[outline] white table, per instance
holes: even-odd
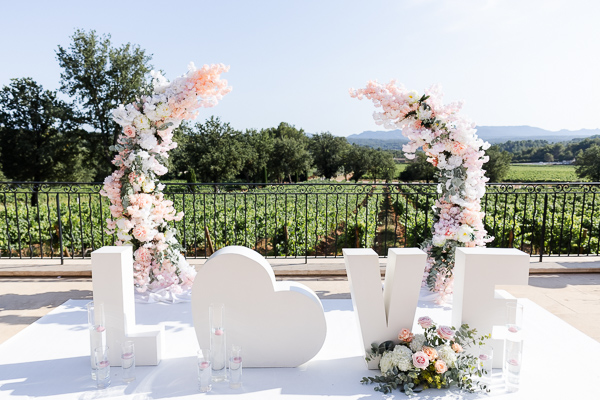
[[[362,385],[359,380],[364,376],[373,376],[377,371],[367,371],[362,355],[357,326],[350,300],[323,300],[328,328],[327,338],[321,351],[313,360],[297,368],[269,369],[245,369],[243,373],[243,389],[231,390],[225,383],[214,384],[212,393],[200,394],[197,388],[195,354],[198,347],[192,322],[190,302],[172,305],[160,304],[137,304],[136,311],[137,323],[150,324],[164,323],[166,332],[166,342],[164,360],[157,367],[137,367],[137,380],[127,385],[120,381],[121,368],[112,368],[112,384],[109,389],[98,391],[90,377],[86,301],[69,300],[0,346],[0,399],[42,398],[47,399],[77,399],[81,400],[107,397],[138,400],[157,398],[189,399],[212,396],[222,399],[339,399],[386,398],[407,399],[405,395],[397,391],[392,395],[385,396],[373,390],[374,385]],[[506,394],[499,370],[494,372],[492,397],[502,399],[600,399],[600,344],[528,300],[523,300],[525,307],[526,329],[521,390],[516,393]],[[430,315],[437,323],[450,323],[450,308],[422,301],[416,316]],[[414,398],[431,399],[437,398],[466,399],[485,397],[490,395],[463,393],[456,389],[446,390],[426,390]],[[589,383],[583,386],[582,377]]]

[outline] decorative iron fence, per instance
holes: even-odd
[[[187,257],[203,259],[219,248],[229,245],[245,245],[268,257],[339,257],[344,247],[371,247],[381,256],[386,256],[389,247],[416,247],[429,236],[432,223],[432,206],[437,196],[436,184],[357,184],[308,183],[298,184],[166,184],[165,197],[173,201],[176,209],[185,213],[183,220],[174,223],[180,243],[185,247]],[[13,182],[0,184],[0,257],[7,258],[84,258],[97,248],[114,244],[115,236],[105,233],[106,219],[111,218],[108,200],[99,194],[102,185],[98,183],[51,183]],[[600,183],[566,183],[562,184],[489,184],[481,208],[486,212],[485,225],[490,235],[496,237],[490,247],[514,247],[535,256],[569,256],[598,255],[600,251],[600,214],[597,196],[600,192]]]

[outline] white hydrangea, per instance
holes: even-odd
[[[393,353],[397,353],[399,356],[397,359],[396,365],[400,371],[407,371],[413,367],[412,358],[412,350],[403,345],[401,346],[396,346]]]
[[[453,368],[456,366],[457,356],[450,346],[446,345],[442,345],[435,348],[438,354],[438,359],[442,360],[446,363],[449,368]]]
[[[458,167],[462,165],[463,161],[462,157],[458,156],[451,156],[448,160],[448,169],[453,169]]]
[[[394,350],[395,351],[387,352],[383,355],[380,361],[380,367],[382,374],[385,374],[392,370],[395,366],[401,371],[405,371],[409,370],[412,366],[412,353],[410,349],[404,346],[397,345]]]
[[[416,334],[413,339],[410,343],[409,346],[413,353],[419,351],[421,351],[425,341],[425,336],[422,334]]]
[[[150,150],[154,148],[158,145],[158,142],[154,134],[143,134],[139,135],[138,143],[140,147],[146,150]]]
[[[386,352],[382,357],[379,364],[382,374],[385,374],[393,368],[395,363],[396,354],[393,353],[395,352]]]

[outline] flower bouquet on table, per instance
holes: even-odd
[[[373,377],[365,377],[360,381],[364,384],[375,383],[379,385],[373,389],[386,394],[398,389],[409,395],[421,390],[431,388],[447,388],[455,384],[460,388],[472,392],[479,390],[490,391],[487,387],[473,377],[481,377],[481,373],[478,368],[478,358],[464,351],[473,344],[481,345],[490,335],[476,337],[476,330],[464,324],[456,331],[454,327],[442,326],[437,326],[430,317],[420,317],[418,323],[424,330],[424,334],[415,334],[407,329],[402,329],[398,336],[399,344],[389,341],[378,344],[374,343],[366,358],[369,361],[380,355],[379,365],[382,375]]]

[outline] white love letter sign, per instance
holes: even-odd
[[[92,269],[93,299],[95,304],[104,304],[106,328],[106,338],[109,349],[109,360],[112,366],[121,366],[120,344],[126,341],[134,341],[137,365],[158,365],[161,359],[161,352],[164,330],[163,326],[137,326],[135,322],[135,308],[133,272],[133,258],[131,246],[107,246],[92,252]]]
[[[426,253],[416,248],[389,249],[383,292],[381,285],[381,278],[378,255],[373,249],[343,249],[343,253],[350,287],[353,306],[357,316],[363,343],[365,350],[369,350],[372,343],[380,343],[395,338],[402,328],[412,329],[414,321],[426,259]],[[378,369],[379,360],[375,359],[368,362],[368,369]]]
[[[529,255],[516,249],[494,248],[476,248],[457,248],[456,253],[454,270],[454,285],[452,319],[452,324],[457,328],[463,323],[469,324],[470,328],[475,328],[479,334],[492,333],[494,325],[505,325],[507,321],[507,303],[511,301],[504,298],[494,290],[496,285],[527,285],[529,273]],[[504,341],[499,339],[494,339],[487,342],[494,348],[494,368],[502,367]]]
[[[271,266],[262,255],[250,249],[240,246],[228,246],[214,253],[198,271],[192,290],[192,308],[195,331],[201,348],[208,348],[210,340],[209,307],[211,303],[224,303],[224,323],[227,345],[240,345],[244,353],[244,367],[295,367],[308,361],[318,353],[324,342],[326,334],[326,323],[322,304],[314,292],[304,285],[294,282],[277,282]]]

